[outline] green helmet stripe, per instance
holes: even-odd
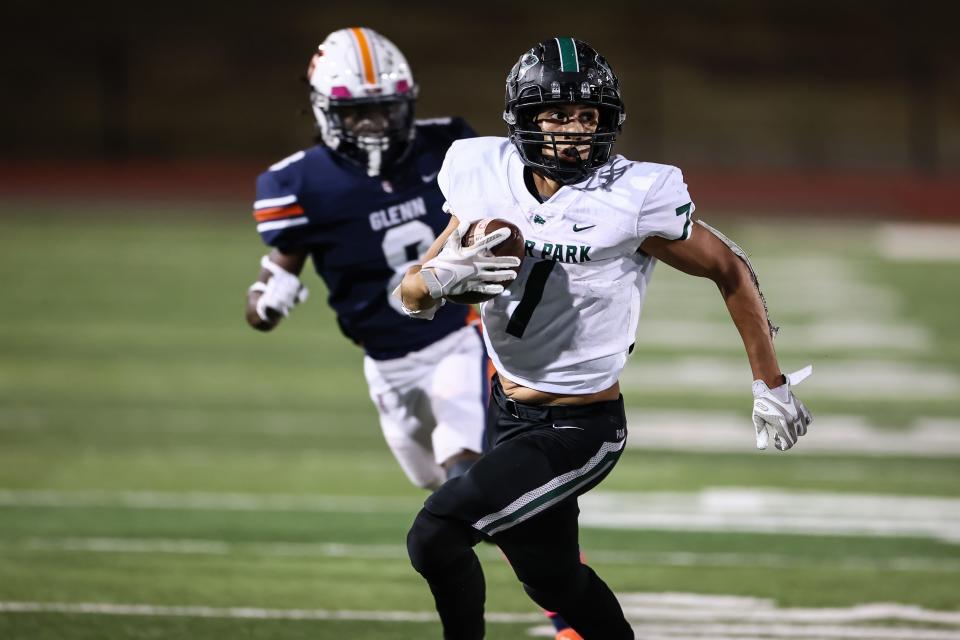
[[[561,59],[561,72],[579,72],[579,65],[575,43],[572,37],[558,37],[554,39],[557,42]]]

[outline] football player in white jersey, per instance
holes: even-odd
[[[463,473],[478,458],[482,449],[488,391],[487,359],[474,309],[450,304],[430,324],[408,319],[389,295],[409,265],[428,248],[448,222],[436,177],[450,142],[476,135],[461,118],[413,120],[418,87],[404,55],[390,40],[370,28],[354,27],[329,33],[312,57],[307,74],[320,143],[273,165],[258,178],[254,217],[263,240],[273,250],[261,259],[261,275],[249,291],[246,312],[249,325],[269,332],[305,298],[306,290],[298,278],[309,257],[325,284],[342,333],[364,349],[364,372],[385,439],[411,483],[434,490],[447,479]],[[551,616],[558,634],[574,638],[562,616]]]
[[[430,318],[447,296],[475,291],[498,295],[481,305],[485,341],[497,371],[486,425],[489,450],[465,475],[450,481],[428,499],[407,536],[411,562],[429,583],[447,638],[470,640],[483,637],[483,575],[472,546],[485,538],[501,547],[530,597],[546,609],[557,611],[586,639],[619,640],[635,637],[611,590],[578,556],[577,497],[599,483],[612,470],[624,448],[627,431],[618,378],[631,348],[647,286],[657,261],[714,281],[741,336],[753,374],[754,418],[758,448],[765,448],[771,432],[778,450],[789,450],[813,419],[790,387],[809,375],[809,369],[783,376],[773,346],[774,332],[753,269],[742,250],[714,229],[692,218],[695,209],[679,169],[668,165],[631,161],[611,151],[626,116],[617,79],[604,58],[583,41],[562,37],[541,42],[523,54],[508,75],[504,116],[510,137],[461,140],[451,145],[438,179],[452,220],[420,265],[410,268],[396,292],[410,316]],[[526,240],[526,255],[514,280],[518,259],[460,247],[460,236],[471,222],[488,217],[504,218],[519,226]],[[485,247],[503,240],[506,229],[487,236]]]

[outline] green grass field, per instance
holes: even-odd
[[[440,637],[428,590],[406,561],[403,538],[424,494],[409,486],[383,443],[362,375],[360,352],[339,335],[316,276],[307,276],[313,297],[273,334],[254,333],[242,321],[243,300],[263,251],[245,212],[107,207],[89,211],[6,203],[0,223],[6,243],[0,260],[3,300],[0,318],[0,639],[158,638],[346,638],[362,640]],[[623,378],[630,413],[730,415],[743,431],[722,449],[678,441],[647,448],[639,426],[619,466],[596,492],[612,501],[742,491],[785,496],[780,507],[789,511],[792,497],[882,499],[875,514],[866,508],[860,528],[811,510],[807,525],[784,518],[734,524],[587,526],[581,535],[588,560],[623,598],[640,638],[960,638],[960,454],[953,439],[926,455],[895,448],[866,454],[854,446],[762,453],[753,450],[748,368],[714,287],[659,267],[644,312],[636,352]],[[879,225],[741,222],[722,226],[751,251],[775,319],[783,328],[777,344],[785,370],[814,362],[815,374],[797,391],[818,418],[808,439],[832,442],[852,419],[872,433],[922,442],[925,424],[960,430],[959,261],[894,260],[884,253]],[[481,547],[488,584],[489,638],[523,638],[544,624],[495,550]],[[940,613],[931,617],[881,613],[856,619],[804,622],[776,609],[838,610],[873,603],[911,605]],[[655,603],[665,593],[699,594],[689,619]],[[690,630],[675,625],[700,617],[714,625]],[[766,624],[758,611],[782,622],[775,634]],[[707,596],[735,598],[720,608]]]

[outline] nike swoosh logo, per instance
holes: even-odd
[[[575,232],[579,232],[590,229],[595,227],[597,225],[579,226],[575,223],[573,226],[573,231]]]
[[[583,428],[574,426],[559,426],[555,424],[551,427],[558,430],[569,429],[584,430]]]
[[[426,183],[430,182],[436,178],[439,172],[439,170],[437,171],[427,175],[421,175],[421,178],[424,183]]]
[[[772,411],[774,408],[787,415],[787,417],[794,418],[799,417],[799,411],[796,405],[794,397],[791,396],[787,402],[785,403],[775,399],[771,402],[762,400],[758,400],[758,407],[762,411]],[[774,407],[770,407],[771,403]]]

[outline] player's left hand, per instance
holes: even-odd
[[[799,437],[807,434],[807,429],[813,418],[802,402],[793,393],[792,386],[799,384],[812,373],[812,364],[786,376],[786,383],[771,390],[763,380],[754,380],[752,388],[754,398],[753,411],[753,420],[756,432],[756,447],[762,450],[767,448],[771,431],[773,433],[775,448],[781,451],[786,451],[794,445]]]
[[[264,256],[261,260],[261,266],[272,274],[266,282],[256,282],[250,287],[250,291],[259,291],[261,295],[256,302],[256,311],[261,320],[271,323],[275,322],[280,316],[287,317],[294,306],[299,303],[304,302],[308,297],[309,292],[296,275],[287,271],[270,260],[268,256]]]

